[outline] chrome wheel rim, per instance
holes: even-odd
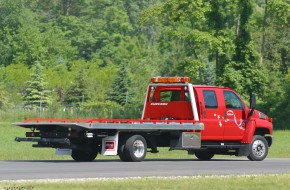
[[[135,157],[140,158],[144,155],[145,151],[145,147],[144,143],[140,140],[136,140],[133,145],[133,153]]]
[[[260,140],[256,140],[256,142],[255,140],[252,146],[252,150],[254,155],[258,157],[260,157],[264,156],[265,152],[266,152],[266,148],[264,147],[266,147],[264,142]]]

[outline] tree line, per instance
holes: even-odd
[[[289,64],[290,36],[290,0],[197,0],[193,1],[185,0],[158,0],[154,1],[142,0],[137,1],[129,0],[120,1],[104,0],[0,0],[0,110],[6,111],[16,107],[32,110],[41,107],[49,108],[55,105],[77,107],[82,107],[89,110],[103,108],[117,108],[121,110],[127,107],[141,108],[143,103],[147,84],[151,76],[190,76],[193,84],[200,84],[226,86],[235,89],[244,99],[249,100],[249,92],[256,92],[258,99],[259,109],[273,117],[277,127],[285,129],[290,127],[290,105],[289,101],[290,83]]]

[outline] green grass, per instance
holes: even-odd
[[[32,143],[26,142],[18,142],[14,141],[15,136],[25,137],[25,132],[29,130],[16,126],[14,126],[8,123],[0,123],[0,136],[1,134],[0,143],[0,160],[64,160],[71,160],[71,156],[61,156],[55,155],[55,149],[49,148],[31,148]],[[290,141],[288,140],[290,135],[290,130],[280,130],[278,131],[274,131],[274,143],[270,148],[268,157],[283,158],[290,158]],[[188,155],[186,151],[168,151],[168,148],[160,148],[158,154],[154,154],[148,153],[146,158],[152,159],[157,158],[194,158],[194,155]],[[118,156],[103,156],[99,155],[97,159],[118,159]],[[231,157],[229,156],[215,156],[218,157]]]
[[[26,132],[30,130],[16,126],[7,123],[3,124],[4,123],[0,124],[0,132],[1,136],[0,141],[0,147],[1,151],[0,156],[0,160],[44,160],[65,159],[70,159],[70,156],[59,156],[55,155],[55,149],[49,148],[33,148],[32,145],[34,143],[26,142],[18,142],[14,141],[14,140],[16,136],[24,137]]]
[[[270,147],[269,156],[270,157],[290,158],[290,142],[289,140],[290,130],[277,130],[279,131],[274,131],[273,136],[273,145]]]
[[[246,189],[249,190],[253,189],[258,190],[274,190],[272,189],[287,190],[290,188],[290,174],[281,174],[277,175],[246,176],[201,176],[193,177],[171,178],[146,178],[112,179],[83,180],[71,180],[45,181],[23,182],[24,181],[16,182],[0,182],[0,189],[33,189],[41,190],[60,189],[84,189],[88,190],[91,189],[104,190],[102,189],[111,190],[125,190],[129,189],[140,190],[146,190],[150,189],[159,190],[173,190],[177,189],[182,190],[193,189],[206,190],[210,189],[219,190]]]

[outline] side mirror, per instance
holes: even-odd
[[[256,94],[252,93],[250,95],[250,109],[254,110],[256,106]]]

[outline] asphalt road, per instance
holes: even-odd
[[[41,179],[58,179],[81,178],[100,178],[123,177],[143,177],[156,176],[160,177],[179,176],[215,175],[242,175],[269,174],[290,173],[290,158],[284,159],[269,159],[259,162],[248,161],[247,159],[214,159],[210,161],[200,161],[196,159],[186,159],[146,160],[140,163],[124,162],[117,160],[97,160],[93,162],[85,163],[70,161],[0,161],[0,180],[18,180]]]

